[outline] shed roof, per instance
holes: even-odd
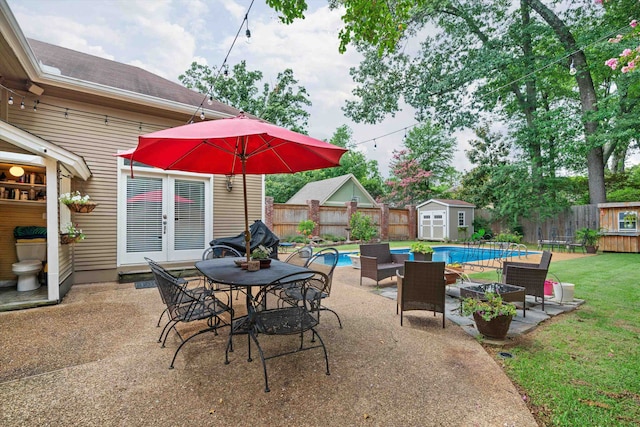
[[[419,208],[430,203],[436,203],[444,206],[451,207],[460,207],[475,208],[475,205],[471,204],[471,203],[460,200],[450,199],[438,199],[434,198],[420,204],[415,208]]]

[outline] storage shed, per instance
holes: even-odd
[[[418,232],[418,239],[425,240],[463,240],[470,237],[474,232],[473,227],[474,213],[475,205],[461,200],[441,199],[431,199],[417,206]]]
[[[638,228],[638,213],[640,210],[640,202],[620,202],[618,203],[604,203],[598,204],[600,215],[600,225],[604,234],[599,241],[599,249],[602,251],[615,252],[623,252],[640,253],[640,232]]]

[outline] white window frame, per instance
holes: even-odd
[[[458,227],[461,227],[466,226],[466,212],[464,211],[458,211]]]
[[[638,211],[622,211],[618,213],[618,230],[626,232],[633,232],[638,230]],[[631,223],[634,227],[626,227],[624,217],[628,215],[635,215],[635,220]]]
[[[167,171],[157,168],[146,167],[125,165],[124,158],[119,157],[118,162],[117,185],[117,213],[117,267],[142,263],[138,261],[132,262],[131,255],[126,253],[126,207],[126,191],[122,191],[125,185],[123,178],[124,174],[130,174],[143,176],[153,176],[163,178],[165,185],[173,185],[174,180],[183,178],[185,179],[202,180],[205,184],[204,200],[205,206],[205,236],[204,240],[205,246],[201,249],[204,251],[213,237],[213,175],[192,173],[177,171]],[[166,248],[167,256],[171,257],[173,253],[172,247]],[[173,229],[167,239],[173,239]],[[202,252],[200,252],[192,259],[198,259]]]

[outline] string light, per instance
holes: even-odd
[[[20,105],[20,109],[24,110],[25,108],[24,98],[23,98]]]
[[[191,117],[188,121],[188,123],[193,123],[194,119],[198,112],[203,106],[209,97],[213,96],[209,94],[213,91],[213,86],[214,84],[220,76],[220,74],[224,72],[224,77],[228,76],[228,70],[227,61],[239,37],[240,33],[246,22],[246,31],[245,33],[248,38],[252,35],[251,34],[248,28],[248,15],[251,10],[255,0],[252,0],[248,8],[243,20],[239,26],[237,32],[231,45],[220,67],[217,72],[216,76],[213,78],[213,82],[210,87],[209,90],[198,107],[196,108]]]
[[[13,105],[14,101],[13,100],[13,96],[9,96],[8,100],[8,104],[11,105]]]
[[[67,107],[64,113],[64,118],[67,119],[68,119],[69,115],[69,113],[68,115],[69,110]]]
[[[205,115],[204,110],[201,110],[200,118],[201,120],[205,120]]]
[[[39,102],[39,100],[35,100],[34,103],[33,110],[34,112],[37,111],[37,106]]]
[[[207,102],[208,105],[212,105],[213,103],[213,98],[210,94],[208,101]]]
[[[575,67],[573,59],[571,61],[569,72],[569,74],[573,76],[574,75],[578,72],[577,71]]]
[[[377,148],[377,143],[375,137],[374,139],[374,145],[373,147],[375,151]]]
[[[105,115],[104,125],[105,123],[105,125],[109,125],[108,116]]]

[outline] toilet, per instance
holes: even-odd
[[[46,259],[47,246],[46,241],[36,242],[20,239],[16,241],[16,250],[18,261],[17,263],[12,264],[12,271],[14,275],[18,276],[17,287],[17,291],[31,291],[39,288],[40,284],[38,280],[38,275],[43,267],[43,263]]]

